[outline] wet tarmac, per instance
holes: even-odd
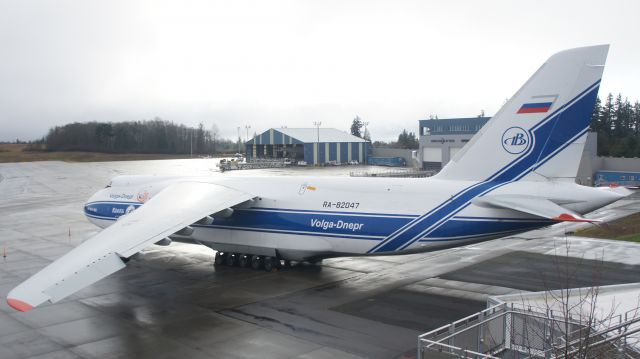
[[[567,268],[581,268],[578,276],[583,282],[592,272],[591,265],[601,264],[603,283],[627,283],[640,277],[640,248],[638,244],[562,236],[572,226],[560,226],[526,233],[522,235],[444,251],[412,255],[329,259],[318,265],[300,265],[274,273],[212,266],[214,251],[201,246],[175,243],[168,247],[153,246],[129,263],[128,267],[56,304],[45,304],[27,313],[15,312],[2,300],[0,306],[0,358],[177,358],[394,358],[415,356],[417,335],[485,308],[487,296],[539,289],[558,273],[553,265],[566,262]],[[17,284],[98,231],[82,214],[82,203],[116,174],[185,174],[228,175],[216,172],[212,160],[171,160],[165,161],[86,163],[43,162],[0,165],[0,249],[5,256],[0,259],[0,294],[2,298]],[[355,168],[241,171],[233,175],[346,175]],[[602,211],[600,215],[609,219],[640,210],[640,201],[634,197]],[[571,258],[563,262],[556,260],[568,252]]]

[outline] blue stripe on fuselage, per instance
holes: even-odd
[[[337,238],[371,240],[379,241],[411,220],[411,215],[399,217],[395,215],[355,213],[351,214],[330,212],[300,212],[294,209],[285,209],[279,210],[272,208],[264,211],[259,208],[236,210],[231,218],[225,219],[216,219],[212,225],[193,225],[199,228],[212,228],[251,231],[257,232],[320,236]],[[497,232],[512,231],[542,227],[554,223],[551,221],[543,220],[511,218],[507,220],[487,217],[463,217],[450,220],[436,231],[422,239],[435,238],[469,236],[480,236]],[[85,215],[92,218],[115,221],[120,215],[120,210],[132,206],[138,207],[143,204],[133,202],[95,202],[85,205]],[[86,211],[88,207],[93,208],[97,211]],[[333,228],[328,223],[334,223]],[[315,220],[316,226],[311,224]]]
[[[454,215],[468,206],[474,197],[483,195],[506,184],[516,181],[532,171],[554,156],[584,133],[590,122],[590,115],[597,96],[599,80],[566,104],[535,125],[529,132],[530,138],[534,139],[533,144],[525,153],[484,181],[469,187],[458,193],[447,202],[443,202],[440,206],[403,227],[400,231],[391,235],[381,243],[371,249],[369,253],[393,251],[406,248],[422,237],[437,229],[441,225]],[[546,140],[542,143],[534,140],[537,138]]]

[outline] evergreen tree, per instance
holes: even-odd
[[[362,121],[359,117],[360,116],[356,116],[353,120],[350,130],[352,135],[362,138],[362,135],[361,130],[364,125]]]
[[[613,97],[611,93],[609,93],[606,101],[604,106],[603,106],[601,115],[603,127],[602,131],[608,135],[610,135],[612,132],[615,113],[614,112]]]
[[[396,145],[401,148],[408,149],[414,149],[418,148],[418,141],[414,132],[407,132],[407,130],[403,128],[403,131],[399,134],[398,139]]]
[[[597,97],[596,100],[593,111],[592,110],[591,125],[591,129],[595,131],[600,131],[603,127],[601,114],[602,110],[601,101],[599,97]]]
[[[633,132],[636,137],[640,134],[640,102],[636,101],[633,107],[632,113],[633,113],[632,117],[633,119],[632,124],[633,122]]]
[[[622,97],[619,93],[615,100],[613,107],[613,111],[614,115],[612,119],[612,123],[613,133],[614,136],[619,137],[623,136],[624,132],[624,111],[623,109],[624,105],[622,101]]]

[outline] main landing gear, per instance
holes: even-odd
[[[215,256],[214,263],[217,266],[225,265],[230,266],[239,266],[243,268],[250,267],[255,270],[263,269],[269,272],[274,272],[281,268],[282,266],[281,260],[275,257],[254,255],[228,252],[217,252]],[[289,264],[289,261],[285,261],[285,265]]]

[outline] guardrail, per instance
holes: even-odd
[[[437,171],[408,170],[390,170],[388,171],[356,171],[350,172],[350,177],[383,177],[387,178],[391,177],[400,178],[421,178],[433,176]]]
[[[639,352],[628,348],[625,338],[640,331],[640,317],[628,315],[635,310],[608,318],[613,322],[617,320],[618,324],[608,326],[600,329],[591,327],[593,322],[583,323],[572,318],[565,318],[552,311],[528,306],[503,303],[418,336],[417,358],[434,358],[438,359],[451,358],[496,359],[508,352],[510,358],[554,358],[553,353],[561,351],[574,354],[588,345],[590,349],[607,345],[611,346],[620,358],[640,358]],[[565,337],[569,339],[568,343],[564,342]]]

